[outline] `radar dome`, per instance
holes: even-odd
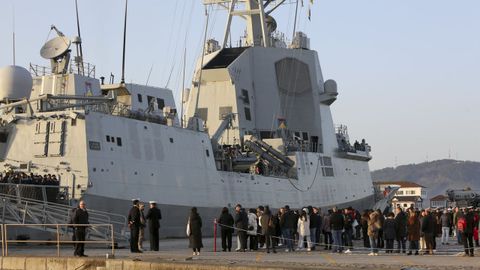
[[[337,86],[337,84],[335,80],[330,79],[326,81],[325,81],[324,85],[324,89],[326,93],[338,93]]]
[[[29,98],[31,93],[33,81],[29,71],[22,67],[16,66],[7,66],[0,69],[0,100],[3,100],[7,98],[11,100],[16,100],[25,98]]]

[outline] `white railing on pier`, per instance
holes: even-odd
[[[55,244],[57,249],[57,256],[60,256],[60,248],[62,244],[73,244],[77,243],[92,244],[105,244],[111,251],[112,256],[115,256],[114,228],[112,224],[3,224],[0,228],[1,228],[2,240],[2,256],[8,256],[9,252],[9,244],[18,243],[34,243],[38,244],[42,243],[47,244]],[[36,226],[43,228],[49,228],[55,230],[56,234],[56,240],[8,240],[8,234],[9,228],[30,227],[34,227]],[[109,232],[104,239],[96,240],[88,239],[88,233],[85,241],[71,240],[65,240],[60,238],[68,234],[62,233],[62,228],[67,228],[71,227],[87,227],[87,229],[94,229],[98,230],[103,228],[105,230]]]

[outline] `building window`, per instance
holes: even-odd
[[[142,103],[143,102],[143,98],[141,94],[137,94],[137,98],[139,103]]]
[[[250,109],[247,107],[244,108],[245,114],[245,116],[246,120],[251,121],[251,116]]]
[[[399,190],[398,192],[397,190],[397,195],[403,195],[404,193],[404,192]]]
[[[117,137],[117,146],[122,146],[122,141],[120,137]]]
[[[115,137],[111,136],[111,142],[114,143],[115,143]]]
[[[106,137],[106,141],[109,142],[110,142],[110,136],[108,134]]]
[[[162,109],[166,106],[165,105],[164,99],[160,98],[157,98],[157,105],[159,110],[164,110]]]

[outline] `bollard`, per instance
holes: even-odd
[[[217,234],[217,220],[215,217],[214,222],[214,252],[216,252],[216,248],[217,244],[216,246]]]

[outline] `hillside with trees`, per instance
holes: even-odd
[[[480,162],[468,161],[462,161],[447,159],[415,164],[402,165],[395,168],[390,167],[378,170],[372,172],[372,177],[374,181],[409,181],[417,183],[428,188],[428,198],[441,194],[445,194],[446,189],[461,189],[469,187],[474,190],[480,193]]]

